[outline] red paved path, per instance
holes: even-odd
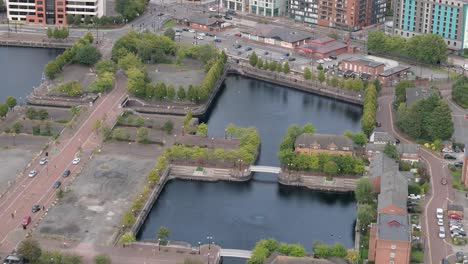
[[[62,136],[56,141],[63,143],[57,145],[58,150],[49,160],[48,165],[33,164],[30,169],[35,169],[39,172],[37,176],[29,179],[27,173],[21,177],[11,189],[0,201],[0,244],[0,252],[9,252],[15,247],[19,240],[25,236],[27,231],[21,229],[21,219],[29,214],[32,218],[32,222],[29,227],[30,228],[35,225],[44,213],[43,211],[34,214],[30,211],[34,204],[44,205],[47,209],[56,198],[55,191],[57,190],[52,188],[52,184],[57,180],[62,180],[62,187],[72,177],[64,178],[61,176],[63,171],[67,169],[71,170],[73,175],[76,171],[80,169],[84,162],[89,159],[91,150],[99,144],[100,140],[93,131],[94,124],[99,120],[107,116],[106,123],[115,119],[121,110],[119,104],[125,96],[125,82],[124,77],[120,74],[116,74],[116,87],[109,93],[104,95],[95,102],[94,106],[89,108],[87,119],[77,128],[73,136],[67,139]],[[79,165],[72,165],[71,162],[82,147],[83,152],[80,156],[82,160]]]

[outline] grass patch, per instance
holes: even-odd
[[[57,119],[59,120],[54,121],[58,123],[65,124],[67,123],[71,120],[68,119]]]
[[[453,166],[450,166],[450,172],[452,176],[452,184],[455,189],[463,191],[468,191],[468,188],[465,188],[463,184],[461,182],[461,169]]]
[[[176,21],[172,19],[167,21],[163,24],[163,27],[172,27],[176,25]]]

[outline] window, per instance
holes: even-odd
[[[390,253],[390,258],[395,258],[395,253],[393,252]]]
[[[63,6],[63,2],[57,2],[58,7],[59,6]]]
[[[391,249],[394,250],[396,249],[396,244],[391,244]]]

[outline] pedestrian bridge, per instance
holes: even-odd
[[[250,171],[253,172],[259,172],[272,173],[279,174],[281,172],[281,168],[280,167],[264,166],[250,166]]]
[[[247,250],[229,249],[221,249],[219,253],[220,256],[223,257],[230,257],[239,258],[250,259],[252,254],[252,252]]]

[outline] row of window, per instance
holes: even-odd
[[[31,6],[19,5],[8,5],[8,8],[11,9],[26,9],[35,10],[35,6]]]

